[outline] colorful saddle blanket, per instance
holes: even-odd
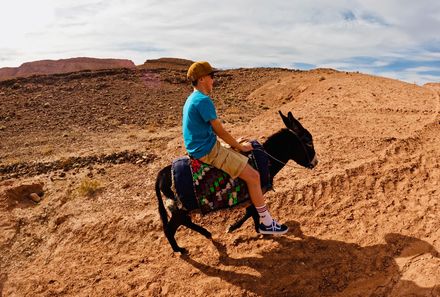
[[[249,194],[245,182],[239,178],[233,179],[226,173],[210,165],[204,163],[199,160],[188,157],[182,157],[172,161],[172,170],[173,180],[178,200],[183,207],[188,210],[201,209],[202,215],[218,209],[232,207],[242,202],[249,200]],[[271,180],[269,174],[269,159],[262,145],[256,141],[251,142],[254,150],[248,154],[250,164],[260,172],[260,180],[263,191],[266,191],[271,188]]]

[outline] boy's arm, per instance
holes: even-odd
[[[219,119],[215,119],[210,121],[210,123],[216,135],[219,137],[233,148],[240,151],[247,152],[252,150],[252,145],[249,143],[241,144],[236,141],[235,138],[230,135],[228,131],[225,130],[220,120]]]

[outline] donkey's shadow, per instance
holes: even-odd
[[[410,257],[414,258],[427,253],[439,259],[439,254],[433,246],[419,239],[394,233],[386,234],[385,239],[386,243],[363,247],[356,244],[333,240],[326,240],[302,235],[298,222],[290,222],[289,226],[295,236],[302,239],[297,240],[286,237],[269,237],[280,244],[277,248],[263,253],[258,257],[233,258],[228,255],[227,247],[220,242],[212,241],[219,254],[219,264],[215,267],[200,263],[188,256],[182,254],[182,259],[207,275],[218,277],[245,290],[264,296],[336,296],[342,294],[346,296],[400,296],[410,294],[414,296],[440,296],[440,283],[430,288],[423,288],[410,281],[401,280],[403,273],[394,259],[400,257]],[[258,272],[261,276],[257,277],[240,271],[241,266],[246,266]],[[221,269],[226,266],[236,266],[237,270]]]

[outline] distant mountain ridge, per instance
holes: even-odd
[[[65,73],[86,70],[94,70],[118,68],[133,68],[137,66],[130,60],[126,59],[104,59],[85,57],[74,58],[55,60],[43,60],[23,63],[20,67],[10,67],[0,68],[0,80],[11,79],[17,77],[24,77],[34,75],[48,74]]]

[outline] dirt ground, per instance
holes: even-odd
[[[291,111],[313,135],[320,163],[311,171],[291,162],[275,177],[274,191],[266,194],[267,202],[273,216],[289,226],[291,231],[283,236],[265,236],[256,234],[250,221],[232,234],[224,232],[244,211],[240,207],[193,218],[213,233],[213,241],[183,227],[178,230],[176,238],[179,244],[189,250],[188,256],[173,253],[163,233],[154,190],[156,173],[176,157],[184,154],[180,126],[182,105],[191,88],[185,80],[185,64],[151,63],[134,69],[116,69],[30,77],[0,82],[0,296],[436,296],[440,296],[440,83],[419,86],[381,77],[323,69],[304,71],[262,68],[225,70],[218,73],[213,97],[220,117],[234,136],[262,140],[284,127],[277,111]],[[42,199],[38,204],[26,197],[8,195],[8,189],[38,182],[45,184]],[[87,180],[98,186],[93,194],[82,191]]]

